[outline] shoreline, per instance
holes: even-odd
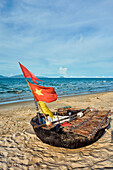
[[[5,101],[1,103],[0,102],[0,106],[3,105],[10,104],[23,102],[32,101],[35,99],[31,98],[29,99],[25,99],[15,100],[9,101]]]
[[[104,92],[89,94],[74,95],[72,96],[64,96],[58,97],[56,101],[50,103],[46,103],[48,106],[49,104],[51,108],[53,104],[53,106],[54,106],[60,102],[62,99],[62,101],[69,100],[70,100],[70,104],[72,101],[72,100],[76,99],[77,101],[77,98],[85,98],[89,97],[90,98],[98,96],[102,96],[107,94],[110,95],[108,94],[113,94],[113,91],[109,91],[111,92]],[[30,100],[26,100],[20,101],[22,100],[18,101],[20,100],[14,102],[2,104],[0,106],[0,110],[5,109],[9,107],[9,108],[16,107],[29,106],[33,107],[34,106],[35,108],[35,104],[34,99],[28,99]],[[68,105],[70,105],[69,103]]]
[[[70,97],[82,96],[89,95],[93,95],[97,94],[106,93],[113,92],[113,91],[106,91],[104,92],[98,92],[92,93],[94,92],[90,93],[83,93],[85,94],[81,93],[82,94],[69,95],[59,96],[58,95],[57,100],[61,98],[69,98],[67,97],[71,98]],[[24,99],[22,99],[18,100],[20,99],[15,100],[11,100],[2,102],[1,101],[0,106],[9,104],[20,103],[32,101],[34,101],[34,100],[33,96],[32,98]]]

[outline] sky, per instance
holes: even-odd
[[[67,77],[113,77],[113,9],[113,0],[18,0],[0,0],[0,75],[11,76],[15,75],[22,74],[18,62],[20,62],[26,67],[34,74],[37,76],[41,76],[56,77],[62,76]]]

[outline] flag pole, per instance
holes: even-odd
[[[20,67],[22,71],[26,81],[33,95],[36,107],[37,111],[39,110],[40,106],[38,102],[37,96],[36,96],[32,86],[34,84],[30,84],[29,80],[28,82],[26,78],[31,78],[34,83],[39,84],[35,81],[37,80],[40,81],[42,80],[40,80],[32,73],[24,66],[19,62]],[[55,94],[53,99],[53,96],[52,99],[48,101],[48,100],[46,101],[50,102],[54,101],[58,98],[57,97],[56,93],[53,94]],[[48,120],[45,114],[44,115],[45,119]],[[39,120],[40,122],[40,119]]]
[[[36,102],[34,93],[31,87],[30,86],[28,80],[27,82],[27,78],[26,81],[34,97],[36,107],[37,111],[39,110],[37,102]],[[40,117],[39,113],[38,116],[39,122],[41,125]],[[43,114],[46,120],[47,121],[48,121],[47,116],[44,114]],[[43,113],[41,106],[40,108]],[[39,104],[39,106],[40,106],[40,105]]]
[[[38,112],[39,110],[38,105],[35,99],[35,97],[31,87],[30,87],[29,83],[25,77],[25,79],[33,95],[35,103],[36,109]],[[39,122],[41,125],[40,117],[40,116],[41,115],[37,114],[38,116]]]
[[[24,66],[19,62],[20,67],[22,71],[26,81],[33,95],[36,107],[37,112],[39,110],[37,102],[35,98],[34,92],[33,92],[32,88],[31,88],[29,83],[26,78],[32,78],[32,81],[37,84],[38,84],[35,80],[35,79],[39,81],[43,81],[41,80],[40,80],[34,75]],[[40,125],[41,124],[40,117],[39,113],[38,116]],[[46,117],[45,116],[45,118],[46,118]]]

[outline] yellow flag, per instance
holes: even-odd
[[[44,113],[42,114],[47,114],[48,115],[52,118],[54,118],[54,115],[53,114],[49,109],[46,104],[42,101],[38,101],[39,107],[40,105],[41,111]]]

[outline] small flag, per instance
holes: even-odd
[[[19,62],[19,64],[23,73],[25,78],[32,78],[32,81],[37,84],[38,84],[36,81],[36,80],[41,81],[43,81],[39,79],[32,73],[24,66]]]
[[[49,117],[54,118],[54,115],[53,114],[49,109],[44,102],[40,101],[38,103],[44,115],[45,114],[49,115]]]

